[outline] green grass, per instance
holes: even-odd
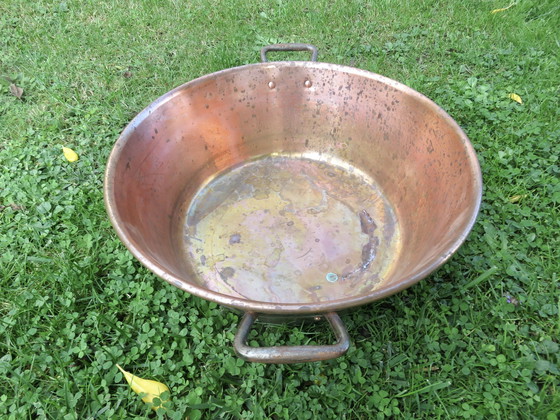
[[[164,414],[170,418],[317,419],[430,418],[556,419],[560,409],[560,284],[559,280],[560,194],[560,63],[560,7],[556,1],[519,0],[515,6],[497,15],[489,11],[511,4],[497,0],[483,1],[285,1],[42,1],[6,0],[0,3],[0,380],[0,417],[8,419],[45,418],[81,419],[158,417],[127,386],[115,363],[140,376],[164,381],[171,389],[172,407]],[[481,214],[469,239],[452,260],[426,280],[401,293],[343,315],[354,343],[345,357],[321,363],[273,366],[245,363],[233,354],[232,343],[239,315],[167,285],[139,265],[116,238],[103,208],[102,185],[104,166],[115,139],[129,120],[158,96],[195,77],[229,67],[257,61],[260,47],[274,42],[310,42],[319,48],[320,60],[368,69],[398,80],[431,97],[456,119],[472,140],[480,159],[485,185]],[[323,324],[315,326],[258,326],[251,337],[262,344],[328,342]],[[78,151],[81,160],[71,165],[61,156],[62,144]],[[21,100],[10,94],[10,82],[24,89]],[[523,98],[522,106],[507,98],[513,91]]]

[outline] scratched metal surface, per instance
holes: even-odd
[[[399,256],[399,233],[394,211],[372,179],[362,172],[337,159],[310,153],[294,155],[274,155],[247,162],[218,176],[197,193],[189,207],[185,217],[184,238],[185,254],[201,286],[222,293],[264,302],[307,303],[335,300],[368,293],[380,285]]]

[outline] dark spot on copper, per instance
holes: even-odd
[[[234,268],[230,267],[226,267],[221,271],[220,270],[219,274],[223,281],[233,277],[235,273],[235,272]]]

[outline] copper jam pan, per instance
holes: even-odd
[[[109,157],[105,178],[105,201],[109,217],[120,239],[140,262],[162,279],[189,293],[244,312],[233,347],[246,360],[277,363],[313,361],[337,357],[349,348],[348,334],[336,312],[381,299],[413,285],[447,261],[465,240],[475,221],[481,201],[482,181],[479,164],[471,143],[453,119],[431,100],[401,83],[364,70],[316,61],[317,50],[309,44],[282,44],[265,47],[261,53],[261,62],[216,72],[189,82],[163,95],[136,116],[123,131]],[[257,315],[272,316],[324,316],[332,326],[338,341],[333,346],[249,347],[245,340]],[[312,61],[267,61],[270,51],[309,50]]]

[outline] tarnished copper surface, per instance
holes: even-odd
[[[109,216],[121,240],[141,262],[165,280],[187,292],[244,311],[273,314],[308,314],[332,312],[374,301],[414,284],[447,260],[463,242],[475,221],[481,198],[481,174],[473,148],[457,124],[433,102],[409,88],[385,77],[348,67],[314,62],[269,62],[229,69],[199,78],[164,95],[139,114],[122,133],[109,159],[105,182],[105,197]]]
[[[331,157],[324,158],[312,152],[288,155],[276,154],[247,162],[219,176],[199,191],[189,206],[185,227],[185,254],[192,267],[192,278],[208,289],[232,296],[266,302],[293,303],[310,303],[337,300],[367,293],[379,287],[399,255],[398,225],[392,208],[372,179],[357,169]]]

